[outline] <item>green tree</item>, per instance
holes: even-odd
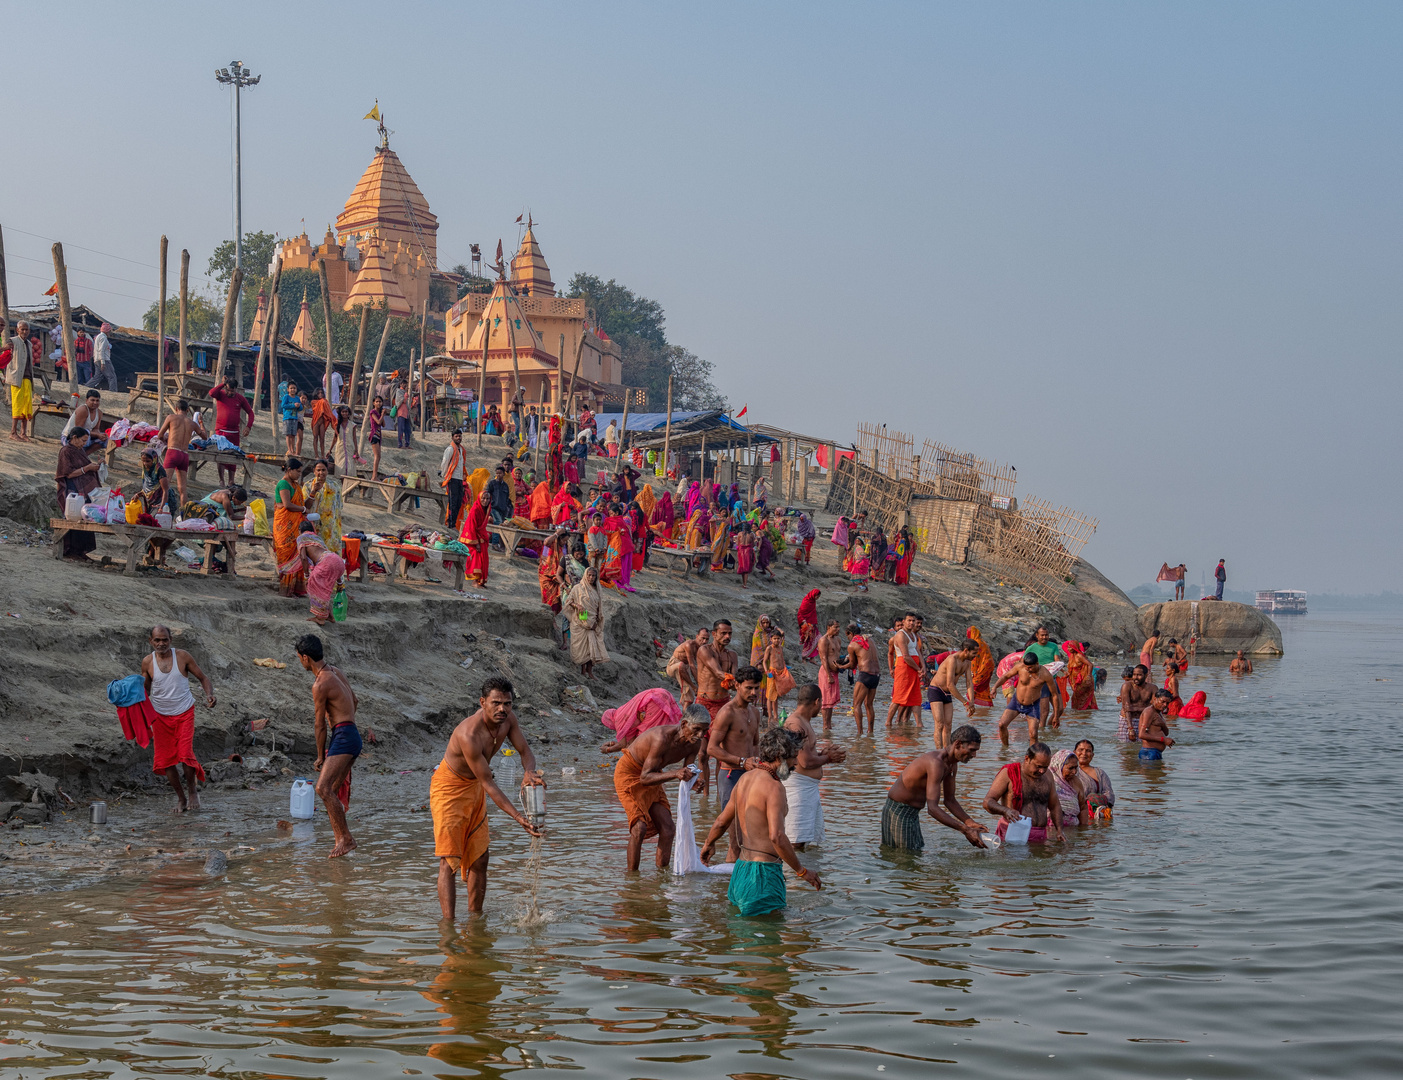
[[[718,391],[713,382],[712,363],[681,346],[669,346],[667,357],[673,379],[673,398],[674,408],[686,410],[719,409],[728,409],[727,399]]]
[[[273,234],[260,231],[244,233],[242,260],[245,279],[267,280],[269,266],[273,260],[276,238]],[[216,247],[208,263],[207,274],[227,287],[235,266],[234,240],[230,239],[223,242]]]
[[[223,305],[202,294],[193,294],[187,298],[187,334],[190,341],[218,342],[222,330]],[[179,334],[179,297],[169,297],[166,303],[165,331],[171,338]],[[143,317],[143,328],[154,333],[157,328],[158,303],[152,303]]]
[[[492,291],[493,283],[491,279],[474,274],[470,267],[466,264],[460,263],[451,268],[450,272],[460,276],[462,280],[457,290],[457,300],[470,293],[488,294]]]

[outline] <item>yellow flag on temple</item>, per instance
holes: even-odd
[[[365,119],[372,119],[378,121],[382,120],[380,114],[378,107],[378,100],[373,109],[362,118]]]

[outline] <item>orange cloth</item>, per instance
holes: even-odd
[[[990,686],[990,680],[994,673],[995,667],[991,651],[976,627],[970,626],[966,633],[967,639],[975,643],[978,651],[972,661],[969,674],[971,689],[971,696],[975,704],[981,706],[992,706],[992,698]]]
[[[489,832],[485,791],[479,780],[463,778],[441,761],[433,775],[430,786],[430,807],[434,830],[436,857],[450,859],[450,866],[466,879],[470,866],[489,849]]]
[[[335,424],[336,418],[334,409],[325,398],[318,398],[313,404],[311,419],[314,424],[320,423],[325,424]]]
[[[650,814],[651,807],[659,802],[670,807],[662,784],[642,785],[639,780],[642,770],[641,766],[626,749],[621,755],[614,773],[614,782],[617,795],[627,815],[630,829],[639,820],[645,821],[644,839],[658,834]]]
[[[894,678],[893,701],[896,705],[919,707],[922,703],[922,689],[919,671],[909,666],[903,658],[898,657],[894,669]]]
[[[548,528],[551,523],[551,495],[548,483],[542,480],[533,490],[530,501],[529,517],[534,527],[540,529]]]

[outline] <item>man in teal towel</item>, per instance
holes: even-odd
[[[735,785],[732,796],[711,828],[700,856],[709,864],[716,844],[734,822],[738,825],[741,851],[731,876],[727,899],[745,916],[776,913],[786,905],[786,889],[781,862],[789,864],[800,878],[821,889],[820,877],[801,864],[785,832],[787,801],[783,781],[789,775],[803,742],[802,735],[777,726],[766,729],[758,740],[757,756],[746,760],[747,771]]]

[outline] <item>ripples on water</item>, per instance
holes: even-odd
[[[853,751],[824,783],[828,843],[803,857],[823,873],[822,894],[792,879],[784,918],[743,919],[728,912],[725,879],[684,878],[623,872],[625,825],[606,771],[583,768],[577,781],[553,780],[538,902],[552,922],[523,930],[519,883],[528,869],[529,837],[495,813],[487,918],[439,927],[428,815],[366,814],[355,821],[360,848],[352,859],[327,862],[325,829],[207,881],[197,870],[7,902],[0,920],[0,1074],[16,1077],[284,1077],[497,1076],[524,1068],[570,1069],[607,1077],[782,1077],[925,1076],[948,1065],[992,1075],[1116,1077],[1383,1076],[1403,1073],[1396,1016],[1399,966],[1398,784],[1363,784],[1392,758],[1376,756],[1381,734],[1398,729],[1402,630],[1394,620],[1310,617],[1286,627],[1288,658],[1237,681],[1222,668],[1193,667],[1185,689],[1206,689],[1214,716],[1202,725],[1181,722],[1164,767],[1143,767],[1114,739],[1115,709],[1069,719],[1057,745],[1092,736],[1119,795],[1114,825],[1081,831],[1067,847],[983,853],[928,820],[922,857],[881,851],[876,843],[879,807],[893,770],[929,745],[929,728],[859,741],[843,720],[833,730]],[[1003,759],[985,719],[986,747],[961,776],[960,797],[972,810]]]

